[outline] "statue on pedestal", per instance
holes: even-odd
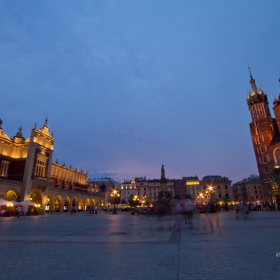
[[[162,165],[161,170],[161,180],[166,180],[165,175],[165,170],[164,165]]]

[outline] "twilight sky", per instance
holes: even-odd
[[[24,138],[28,138],[35,122],[40,129],[44,125],[45,116],[49,118],[49,128],[56,140],[53,161],[57,159],[60,163],[89,170],[89,177],[110,176],[116,180],[129,179],[135,176],[145,176],[150,179],[159,178],[161,165],[165,164],[166,176],[171,179],[197,175],[200,179],[206,175],[224,175],[235,182],[258,172],[249,130],[250,117],[245,98],[250,88],[248,67],[249,63],[257,85],[262,87],[269,97],[271,111],[273,98],[279,94],[280,44],[280,0],[190,1],[136,0],[100,1],[38,0],[12,1],[0,0],[0,117],[3,121],[3,131],[13,138],[21,124]]]

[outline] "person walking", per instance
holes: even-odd
[[[20,205],[18,205],[17,210],[17,218],[21,218],[20,217],[22,210],[22,206]]]
[[[261,211],[261,202],[259,201],[257,201],[257,211]]]
[[[239,217],[240,207],[239,203],[236,203],[234,206],[234,208],[235,218],[238,219]]]
[[[23,214],[24,219],[27,215],[29,206],[27,205],[23,205],[22,209],[23,213]]]
[[[192,229],[193,227],[193,216],[195,208],[194,205],[194,201],[191,199],[190,198],[182,200],[183,204],[183,213],[186,225],[188,222],[190,226],[189,229]]]

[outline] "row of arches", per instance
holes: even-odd
[[[102,209],[104,205],[104,200],[97,198],[91,198],[87,197],[87,198],[75,196],[72,197],[69,195],[64,196],[60,195],[48,194],[47,198],[46,211],[47,212],[69,212],[72,205],[76,208],[74,209],[78,211],[86,210],[89,205],[93,205],[99,207],[97,208]]]
[[[103,198],[90,197],[86,197],[75,195],[69,195],[65,194],[64,196],[60,194],[49,193],[46,198],[42,198],[42,194],[38,189],[31,194],[30,199],[34,204],[38,205],[44,211],[53,213],[54,212],[69,212],[71,207],[74,206],[76,211],[81,211],[86,210],[89,205],[93,205],[99,207],[97,208],[102,209],[105,204]],[[15,201],[20,202],[20,195],[17,190],[11,189],[4,193],[0,193],[0,196],[4,199],[10,201]]]

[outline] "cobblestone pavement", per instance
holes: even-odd
[[[18,279],[22,280],[29,279],[123,279],[241,279],[280,279],[280,257],[276,257],[277,252],[280,256],[280,212],[253,212],[249,220],[235,219],[233,212],[224,212],[216,214],[195,214],[194,219],[194,228],[190,230],[188,225],[183,223],[180,229],[181,215],[169,216],[159,220],[154,216],[135,216],[125,212],[119,212],[116,216],[109,213],[101,212],[96,215],[87,215],[83,211],[72,215],[65,213],[48,214],[23,218],[9,217],[0,218],[0,279]]]

